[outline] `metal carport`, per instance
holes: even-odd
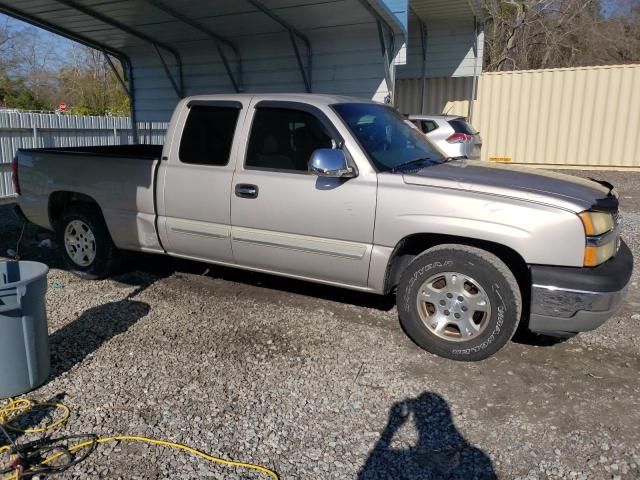
[[[381,101],[393,101],[396,74],[402,78],[468,76],[478,72],[477,64],[469,68],[470,58],[482,49],[476,47],[480,14],[478,0],[206,0],[2,0],[0,11],[104,51],[122,62],[126,74],[122,82],[132,99],[132,116],[139,121],[166,121],[178,99],[187,95],[238,91],[255,92],[329,92],[370,98]]]

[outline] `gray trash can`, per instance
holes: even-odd
[[[50,358],[45,300],[48,267],[42,263],[27,261],[1,261],[0,266],[0,398],[7,398],[25,393],[44,383],[50,372]]]

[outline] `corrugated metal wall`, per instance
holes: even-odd
[[[133,136],[129,117],[72,116],[47,114],[0,112],[0,201],[15,194],[11,180],[11,162],[18,148],[36,148],[128,144],[133,143]],[[140,143],[162,144],[168,124],[163,122],[139,122],[138,129]]]
[[[424,78],[424,101],[421,108],[420,104],[422,79],[402,79],[397,81],[396,92],[396,106],[402,113],[411,114],[421,113],[438,114],[445,112],[454,115],[467,116],[472,86],[472,77],[444,77],[440,78]]]
[[[480,33],[478,40],[478,61],[476,62],[473,46],[474,34],[473,16],[469,14],[467,18],[458,18],[454,20],[447,18],[437,18],[427,22],[426,56],[425,73],[426,78],[445,77],[471,77],[475,71],[481,74],[484,45],[484,34]],[[412,14],[410,17],[407,47],[407,64],[397,66],[397,77],[407,79],[420,77],[422,65],[422,49],[419,24]],[[426,6],[424,11],[428,12],[430,7]],[[428,19],[429,15],[425,13]]]
[[[282,8],[277,9],[277,14],[291,22],[308,37],[313,48],[312,89],[313,93],[336,93],[383,100],[388,91],[384,77],[384,70],[375,18],[356,0],[347,0],[338,2],[284,2]],[[305,88],[288,34],[278,25],[260,12],[247,12],[241,22],[251,22],[247,29],[253,34],[237,36],[228,31],[239,15],[207,17],[207,26],[232,38],[242,53],[244,92],[304,92]],[[149,45],[124,48],[134,64],[136,114],[139,120],[168,121],[178,100],[156,55]],[[228,93],[234,92],[211,39],[174,43],[182,55],[185,95]],[[184,13],[197,19],[202,13],[196,4],[186,3]],[[231,61],[231,67],[235,70],[235,63]],[[211,2],[208,11],[214,8]]]
[[[276,10],[278,14],[292,23],[308,37],[313,48],[312,75],[312,92],[347,95],[382,101],[388,94],[376,20],[358,0],[342,0],[330,2],[284,2]],[[207,25],[220,34],[226,32],[242,53],[244,92],[304,92],[304,85],[288,35],[262,14],[248,11],[240,22],[251,22],[249,31],[260,32],[240,36],[228,31],[239,16],[234,13],[227,17],[216,15],[207,18]],[[472,46],[474,38],[473,17],[467,1],[459,2],[469,14],[464,18],[440,20],[428,25],[427,76],[464,76],[472,74],[475,63]],[[165,121],[169,119],[178,99],[167,78],[162,65],[148,44],[123,48],[132,60],[134,67],[136,113],[139,120]],[[175,42],[183,61],[185,95],[231,93],[232,89],[224,67],[211,40]],[[395,61],[397,78],[415,77],[421,73],[421,60],[419,27],[414,17],[410,22],[408,41],[400,36],[395,37]],[[198,3],[186,2],[184,12],[195,19],[204,14]],[[482,57],[482,41],[479,52]]]
[[[640,167],[640,65],[614,66],[488,73],[481,76],[473,123],[483,136],[483,159],[502,159],[516,163],[554,165]]]
[[[629,167],[640,168],[640,65],[611,66],[485,73],[480,76],[472,123],[483,137],[482,159],[536,165],[603,167]],[[398,80],[396,96],[398,109],[404,113],[449,113],[464,116],[468,115],[468,99],[471,93],[472,77],[454,78],[426,78],[424,106],[420,107],[420,91],[421,79]]]

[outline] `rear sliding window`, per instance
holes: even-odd
[[[470,135],[475,135],[477,133],[470,124],[468,124],[465,120],[461,119],[448,120],[449,125],[453,128],[456,133],[462,133]]]
[[[182,135],[179,151],[180,162],[191,164],[218,166],[228,165],[235,130],[239,112],[239,108],[229,107],[194,105],[190,109]]]

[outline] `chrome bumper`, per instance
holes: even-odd
[[[623,243],[616,257],[595,268],[576,268],[537,266],[531,266],[532,284],[529,329],[535,332],[550,334],[567,334],[591,330],[597,328],[613,315],[622,305],[626,296],[633,266],[633,257],[627,245]]]

